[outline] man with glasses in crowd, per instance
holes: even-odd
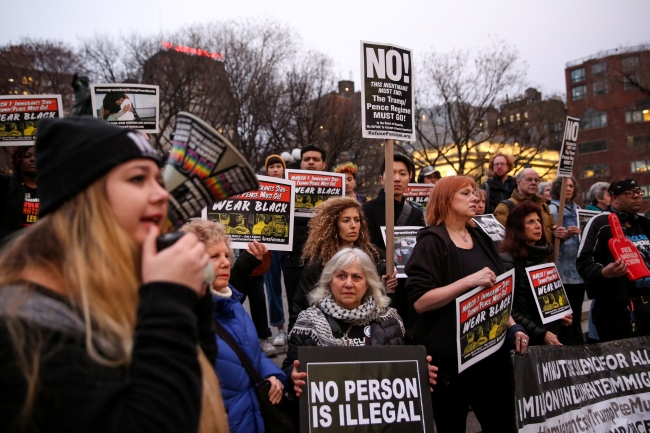
[[[608,217],[610,213],[617,214],[625,236],[633,243],[642,255],[646,265],[650,268],[650,220],[637,214],[641,206],[644,192],[632,178],[618,179],[610,184],[609,189],[611,204],[608,211],[594,217],[589,221],[584,231],[578,252],[577,265],[578,271],[587,284],[587,293],[590,298],[596,300],[593,310],[593,321],[601,341],[608,341],[650,334],[650,278],[642,278],[634,281],[628,280],[626,264],[621,260],[614,260],[608,245],[609,241],[613,236]]]
[[[499,203],[494,212],[495,217],[504,227],[509,213],[518,203],[528,200],[538,205],[542,210],[542,224],[544,231],[545,237],[548,242],[553,243],[555,238],[560,239],[565,239],[567,235],[567,229],[561,226],[557,226],[554,218],[544,198],[537,195],[537,191],[540,180],[538,173],[533,168],[526,168],[517,175],[516,179],[517,189],[514,190],[510,198]]]

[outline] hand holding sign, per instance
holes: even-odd
[[[642,257],[634,244],[630,240],[625,237],[618,216],[614,213],[610,213],[608,219],[612,230],[613,238],[609,240],[609,247],[612,254],[617,261],[621,260],[626,266],[626,272],[629,280],[633,281],[641,278],[650,277],[650,272],[646,266]],[[605,275],[605,269],[603,269],[603,275]]]

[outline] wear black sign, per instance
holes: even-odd
[[[299,348],[300,369],[307,372],[307,384],[300,398],[301,421],[301,432],[329,432],[344,433],[377,431],[403,433],[405,428],[410,432],[433,432],[433,423],[425,348],[420,346],[389,346],[331,347],[303,347]]]
[[[413,63],[412,50],[388,44],[383,44],[361,41],[361,74],[363,78],[362,91],[362,135],[366,138],[384,138],[411,141],[415,141],[413,83]]]
[[[520,433],[584,432],[650,432],[650,348],[650,337],[639,337],[599,344],[580,346],[531,346],[524,356],[513,355],[515,393],[516,423]]]

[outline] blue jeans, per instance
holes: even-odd
[[[264,276],[264,281],[267,293],[270,325],[274,327],[279,327],[285,323],[284,312],[282,298],[281,271],[281,256],[282,252],[278,251],[272,251],[271,265],[268,271]]]

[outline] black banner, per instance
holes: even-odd
[[[584,346],[531,346],[524,356],[513,354],[516,416],[516,424],[520,433],[610,432],[615,433],[650,432],[650,337],[635,338]]]
[[[580,119],[567,116],[564,136],[560,153],[558,168],[558,177],[570,177],[572,174],[576,150],[576,145],[580,123]]]
[[[307,371],[307,385],[300,396],[301,432],[363,433],[368,432],[403,433],[406,428],[410,433],[423,432],[433,432],[433,418],[430,398],[426,352],[423,346],[387,346],[331,347],[299,347],[300,371]]]

